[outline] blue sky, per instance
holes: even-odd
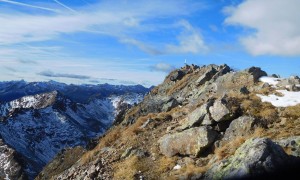
[[[259,66],[270,74],[274,73],[282,76],[299,75],[300,65],[300,21],[299,0],[164,0],[23,0],[0,0],[0,81],[17,80],[23,79],[27,81],[43,81],[54,80],[67,83],[88,84],[108,83],[115,84],[141,84],[147,86],[160,84],[170,70],[183,66],[185,58],[189,64],[203,65],[208,64],[227,64],[236,69],[243,69],[252,66]]]

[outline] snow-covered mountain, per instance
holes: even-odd
[[[85,85],[81,86],[60,84],[61,83],[48,82],[50,92],[42,92],[47,90],[47,83],[28,83],[21,81],[17,82],[9,82],[0,84],[0,97],[2,101],[0,105],[0,133],[2,138],[6,145],[15,150],[21,157],[21,163],[27,175],[32,178],[50,161],[54,158],[56,154],[66,147],[86,146],[90,140],[103,134],[107,128],[111,126],[122,105],[127,104],[134,104],[140,102],[148,89],[140,86],[133,86],[129,87],[125,86],[99,85],[95,86]],[[28,96],[19,97],[26,94],[33,94]],[[6,171],[3,166],[0,171]],[[11,97],[18,97],[12,101]],[[2,93],[9,95],[4,97]],[[4,157],[3,152],[0,157]],[[8,88],[12,88],[10,92]]]

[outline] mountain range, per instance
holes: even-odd
[[[113,123],[115,118],[122,110],[122,108],[131,106],[141,101],[149,89],[142,86],[124,86],[120,85],[116,86],[107,84],[99,85],[69,85],[52,81],[48,82],[34,82],[30,83],[23,81],[13,81],[9,82],[0,82],[0,130],[1,140],[0,153],[0,174],[1,178],[22,179],[26,177],[33,179],[42,169],[49,162],[60,152],[65,149],[80,146],[86,148],[90,148],[93,144],[94,139],[102,135]]]

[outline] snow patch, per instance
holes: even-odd
[[[259,79],[261,82],[267,83],[273,86],[275,86],[279,83],[278,82],[282,80],[281,78],[277,78],[264,76]]]
[[[295,92],[284,90],[278,90],[276,91],[284,95],[282,97],[272,94],[268,96],[266,96],[258,94],[259,97],[261,98],[262,102],[269,102],[273,105],[277,107],[283,107],[294,106],[298,104],[300,104],[300,92]]]

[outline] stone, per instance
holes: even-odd
[[[168,102],[164,104],[162,108],[162,111],[166,112],[169,111],[174,108],[178,106],[179,104],[177,100],[173,98],[171,98],[171,99],[167,101]]]
[[[267,73],[264,71],[260,69],[262,68],[256,67],[252,67],[248,69],[247,68],[247,72],[251,74],[253,77],[254,82],[258,82],[260,77],[265,76],[267,76]]]
[[[173,73],[170,77],[170,80],[173,81],[181,80],[184,76],[185,74],[183,71],[179,70],[178,70],[174,72]]]
[[[208,108],[209,108],[211,103],[206,103],[204,104],[200,107],[196,109],[191,113],[188,115],[188,119],[187,124],[184,125],[187,127],[191,127],[196,126],[201,124],[204,119],[207,114],[208,116]]]
[[[229,109],[226,106],[226,101],[224,99],[220,99],[220,100],[215,101],[213,105],[214,106],[209,107],[209,111],[213,120],[215,120],[217,122],[224,121],[222,120],[227,120],[227,119],[230,115],[231,114]]]
[[[150,123],[154,121],[154,120],[150,118],[149,117],[145,123],[143,123],[143,125],[139,128],[146,128],[146,126]]]
[[[216,69],[212,67],[210,67],[203,75],[199,77],[197,81],[196,80],[197,85],[202,85],[206,83],[204,82],[211,80],[213,76],[217,73]]]
[[[245,94],[249,94],[250,93],[248,89],[246,89],[248,88],[244,86],[245,87],[243,87],[240,89],[240,93]]]
[[[193,156],[197,156],[201,154],[205,149],[212,145],[214,141],[217,136],[217,132],[216,132],[209,127],[196,127],[198,128],[193,128],[186,130],[182,132],[172,134],[168,134],[159,139],[159,141],[158,141],[161,153],[168,157],[171,157],[178,154],[183,155]]]
[[[283,138],[276,140],[274,140],[277,144],[284,148],[289,148],[290,150],[290,155],[297,157],[300,157],[300,136],[290,136],[292,137]]]
[[[224,136],[222,140],[225,141],[229,141],[235,138],[235,137],[239,137],[248,135],[252,134],[255,128],[259,126],[263,127],[263,124],[262,124],[256,119],[252,117],[246,116],[242,116],[232,121],[229,126],[226,130]]]
[[[290,157],[284,152],[283,148],[273,142],[269,139],[265,138],[253,138],[248,140],[241,146],[237,149],[234,155],[230,157],[219,162],[214,163],[206,173],[205,175],[205,179],[230,179],[253,178],[264,175],[267,173],[273,173],[284,164],[286,164],[290,161]]]

